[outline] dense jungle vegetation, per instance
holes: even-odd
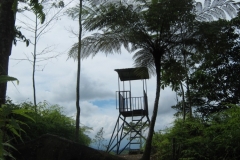
[[[182,119],[178,118],[175,120],[173,126],[155,133],[153,140],[154,156],[155,157],[160,160],[169,159],[207,159],[216,160],[218,159],[235,160],[239,159],[240,155],[239,153],[240,149],[239,141],[240,139],[240,107],[235,105],[228,105],[232,107],[229,109],[208,115],[206,119],[202,119],[201,117],[197,116],[191,118],[187,118],[184,122]]]

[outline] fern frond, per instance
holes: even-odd
[[[211,0],[205,0],[204,4],[204,8],[202,8],[202,4],[201,2],[197,2],[195,6],[196,18],[197,20],[206,21],[213,21],[215,17],[215,19],[227,19],[227,15],[231,18],[233,18],[237,16],[237,12],[240,7],[238,4],[233,1],[229,0],[214,0],[211,5]]]
[[[109,33],[111,32],[103,34],[97,33],[96,33],[83,39],[82,41],[81,48],[81,58],[86,58],[90,56],[95,56],[98,52],[102,52],[106,54],[106,55],[114,53],[116,53],[120,54],[121,52],[121,48],[122,46],[129,51],[130,51],[129,43],[125,37],[120,33]],[[75,43],[71,48],[68,54],[70,58],[72,58],[76,59],[77,57],[78,43]]]
[[[226,5],[226,9],[229,11],[227,12],[232,14],[232,17],[230,18],[233,18],[237,16],[237,12],[233,6],[231,5]]]
[[[154,75],[156,74],[155,67],[154,59],[153,55],[149,52],[149,50],[142,49],[138,51],[134,54],[133,58],[135,67],[136,66],[137,67],[144,67],[148,68],[150,75]]]
[[[68,9],[67,9],[65,13],[74,20],[75,19],[79,17],[79,13],[80,7],[79,9],[79,4],[75,6]]]
[[[218,8],[214,8],[214,11],[216,11],[216,13],[220,15],[222,19],[226,19],[226,15],[223,10]]]
[[[12,145],[8,142],[4,142],[3,144],[2,142],[2,150],[0,151],[1,155],[0,156],[0,160],[3,160],[3,155],[5,157],[9,157],[13,160],[17,160],[16,159],[11,153],[12,152],[10,152],[4,148],[9,148],[13,149],[17,151],[17,149]]]
[[[35,121],[32,117],[27,114],[28,113],[33,113],[35,112],[30,110],[24,109],[15,109],[11,111],[13,112],[11,113],[17,114],[15,115],[20,115],[21,116],[29,119],[35,122]]]
[[[211,0],[205,0],[204,4],[204,8],[203,11],[205,11],[209,9],[211,4]]]
[[[73,58],[75,61],[78,57],[77,58],[78,53],[78,46],[79,44],[78,43],[74,43],[68,53],[68,57],[71,58]]]
[[[214,17],[218,19],[220,19],[222,16],[218,14],[216,14],[218,13],[213,10],[210,10],[209,13]]]
[[[195,6],[195,11],[197,15],[201,14],[202,12],[202,3],[201,2],[197,2]]]

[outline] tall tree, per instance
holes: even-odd
[[[201,22],[196,29],[198,37],[194,47],[183,47],[181,52],[183,61],[182,62],[182,66],[184,66],[187,72],[183,78],[186,89],[186,98],[173,107],[178,109],[178,113],[185,112],[181,108],[187,104],[187,112],[191,112],[191,107],[198,107],[195,110],[203,116],[205,116],[212,112],[219,111],[225,108],[222,104],[219,106],[219,102],[225,99],[224,101],[230,103],[236,103],[237,92],[233,91],[233,88],[238,88],[237,83],[230,85],[232,89],[228,90],[225,94],[218,94],[225,88],[220,88],[228,83],[232,83],[231,81],[227,81],[221,78],[229,76],[233,78],[234,73],[237,69],[238,53],[238,37],[234,30],[238,27],[239,18],[234,18],[239,8],[239,2],[229,1],[224,0],[216,1],[206,0],[203,5],[198,1],[195,6],[196,15],[196,19]],[[168,84],[172,83],[176,85],[176,78],[166,75]],[[207,83],[207,80],[213,79],[212,78],[219,82],[217,86],[215,83]],[[217,73],[212,72],[221,64],[222,70]],[[173,64],[170,68],[172,68],[171,71],[182,68],[179,65],[176,69]],[[229,21],[221,19],[229,19],[229,17],[234,19]],[[179,95],[184,97],[184,93],[182,91]],[[233,74],[227,74],[226,69],[229,68],[228,72]],[[211,73],[208,71],[211,67]],[[227,54],[222,54],[223,51]],[[225,84],[220,83],[225,81]],[[182,46],[185,46],[184,42]],[[167,73],[166,74],[172,75],[172,74]],[[235,58],[232,57],[234,54]],[[231,70],[229,66],[231,66]],[[226,98],[231,97],[233,98]]]
[[[192,73],[190,77],[191,87],[191,94],[193,98],[196,111],[205,117],[212,113],[220,111],[224,109],[229,108],[228,104],[238,104],[240,100],[239,88],[240,88],[239,76],[238,74],[240,70],[240,56],[239,35],[236,31],[236,25],[234,24],[235,18],[231,21],[220,20],[215,22],[209,23],[202,23],[199,30],[202,36],[199,37],[199,46],[203,54],[199,55],[201,60],[196,70]],[[209,30],[205,30],[206,26]]]
[[[80,69],[81,65],[81,45],[78,45],[78,55],[77,62],[78,60],[77,64],[78,62],[77,69],[77,77],[76,94],[76,108],[77,112],[76,117],[76,140],[78,141],[80,126],[80,75],[81,67]],[[84,0],[79,0],[80,5],[79,8],[80,9],[79,12],[79,21],[78,19],[79,24],[79,28],[78,43],[81,44],[82,36],[82,1]]]
[[[22,35],[20,31],[18,31],[15,27],[16,14],[18,7],[18,2],[25,2],[23,3],[29,2],[29,5],[34,12],[38,15],[38,18],[40,18],[42,23],[44,21],[45,17],[44,13],[42,11],[42,7],[38,2],[38,0],[31,0],[25,1],[19,0],[0,0],[0,58],[0,75],[8,75],[8,70],[9,56],[11,55],[12,45],[16,37],[23,38],[26,42],[26,38]],[[3,83],[1,84],[0,85],[0,106],[5,103],[6,93],[7,87],[7,83]]]
[[[26,11],[19,13],[25,18],[17,19],[17,21],[21,23],[20,24],[23,31],[24,30],[33,34],[33,39],[30,39],[30,45],[33,45],[33,51],[31,52],[31,56],[26,58],[27,59],[13,59],[16,60],[25,60],[29,61],[32,65],[32,75],[33,97],[33,102],[35,106],[35,112],[37,112],[37,102],[35,76],[37,69],[37,63],[49,60],[50,59],[55,58],[60,55],[58,54],[53,54],[49,55],[48,53],[52,52],[54,49],[54,45],[47,44],[41,51],[39,51],[38,46],[39,42],[42,38],[41,37],[51,30],[53,26],[56,22],[62,15],[61,14],[64,8],[72,2],[71,0],[66,6],[62,0],[54,2],[47,0],[43,0],[39,3],[44,6],[43,10],[46,16],[46,18],[45,23],[42,24],[38,19],[38,15],[26,6],[23,8],[27,10]],[[28,22],[26,22],[26,19],[28,19]],[[34,15],[32,19],[32,14]]]
[[[182,113],[184,120],[186,116],[186,111],[191,117],[192,113],[192,107],[194,107],[192,100],[192,95],[190,92],[191,85],[189,81],[190,75],[196,68],[199,64],[200,58],[195,55],[201,54],[205,54],[196,48],[196,42],[194,46],[190,45],[186,45],[188,44],[183,40],[182,47],[178,49],[178,54],[175,54],[174,58],[171,58],[171,61],[166,62],[166,67],[162,70],[164,70],[163,75],[163,86],[170,85],[172,89],[179,93],[178,95],[182,96],[182,101],[173,107],[178,109],[181,108],[178,113]],[[222,0],[215,0],[213,1],[209,0],[205,0],[203,5],[200,1],[195,3],[195,10],[196,20],[200,22],[210,22],[215,21],[219,19],[224,19],[235,18],[236,14],[239,7],[239,2],[230,1]],[[199,32],[194,36],[202,36],[205,31],[206,33],[209,29],[206,30],[207,26],[204,30],[204,32]],[[182,24],[182,28],[180,34],[184,32],[185,24]],[[210,32],[214,34],[218,32],[217,29]],[[205,35],[205,40],[211,37]],[[198,42],[202,47],[202,42]],[[183,89],[185,85],[186,89]],[[228,43],[226,39],[224,40]],[[172,51],[175,52],[177,51]]]
[[[1,0],[0,3],[0,58],[0,75],[8,75],[8,67],[9,57],[11,53],[11,50],[15,32],[14,33],[15,15],[12,6],[13,8],[14,0]],[[5,103],[6,91],[7,87],[7,83],[1,83],[0,86],[0,106]]]
[[[77,59],[77,75],[76,92],[76,112],[77,110],[76,117],[76,141],[78,141],[80,126],[80,78],[81,66],[81,62],[82,54],[81,56],[82,45],[78,45],[75,51],[77,53],[73,58]],[[83,1],[81,0],[79,0],[79,4],[77,6],[70,8],[67,12],[68,15],[73,18],[73,19],[78,18],[78,23],[79,27],[78,34],[78,40],[77,44],[82,44],[82,28],[83,12]],[[71,53],[69,56],[71,57]],[[69,54],[71,51],[70,49]]]
[[[35,17],[35,22],[34,31],[34,40],[33,44],[34,46],[34,50],[32,56],[33,54],[33,64],[32,77],[33,93],[33,97],[35,108],[35,112],[37,112],[37,105],[36,94],[35,77],[36,68],[37,58],[37,45],[38,41],[42,35],[46,32],[47,27],[49,27],[52,22],[58,18],[58,15],[62,9],[61,9],[50,18],[50,20],[46,20],[48,21],[43,25],[40,27],[39,27],[40,25],[38,21],[37,13],[34,13]],[[51,4],[50,3],[51,7],[46,10],[45,9],[46,13],[50,13],[48,12],[55,6],[60,8],[64,7],[64,5],[63,1],[60,1],[57,6],[55,3]],[[41,5],[43,5],[47,2],[49,2],[46,0],[45,1],[41,1]],[[50,59],[50,57],[46,58],[49,59]],[[49,49],[48,51],[45,52],[49,52]],[[47,46],[46,50],[48,48]],[[42,54],[44,54],[43,52]],[[54,4],[56,5],[53,5]]]

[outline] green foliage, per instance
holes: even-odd
[[[27,117],[26,112],[29,112],[25,110],[13,110],[9,108],[6,107],[6,105],[2,105],[1,107],[0,105],[0,160],[4,159],[5,156],[11,157],[13,160],[14,158],[10,152],[9,153],[9,149],[15,149],[14,146],[12,146],[10,142],[11,138],[11,135],[14,135],[19,137],[21,139],[20,132],[23,131],[19,126],[20,123],[24,124],[24,123],[11,117],[11,114],[20,115],[31,119],[32,118],[28,116]],[[19,83],[17,78],[16,80],[16,78],[5,75],[0,75],[0,83],[5,83],[9,81],[16,81]]]
[[[186,74],[186,69],[182,66],[181,62],[177,61],[174,59],[171,58],[164,62],[162,73],[162,83],[161,88],[163,89],[167,86],[169,86],[175,91],[179,90],[179,84],[183,82]]]
[[[15,25],[15,31],[14,40],[13,41],[14,45],[17,45],[17,41],[20,40],[24,42],[25,42],[27,47],[29,46],[30,40],[25,37],[20,30],[20,27],[16,27]]]
[[[40,20],[41,24],[44,23],[45,19],[45,14],[43,10],[43,5],[36,0],[14,0],[14,2],[12,6],[12,9],[15,13],[20,12],[26,10],[31,10],[37,17]],[[20,27],[18,27],[14,26],[14,37],[13,42],[16,46],[18,40],[20,40],[26,43],[26,46],[29,46],[30,40],[25,37],[20,30]],[[23,7],[26,9],[22,9],[18,8],[18,3],[20,2],[28,5],[28,7]],[[58,4],[61,5],[62,5],[62,3]]]
[[[38,19],[40,19],[40,21],[42,24],[45,20],[45,13],[43,11],[43,7],[41,3],[40,4],[38,0],[14,0],[14,2],[12,6],[12,10],[16,13],[17,11],[21,11],[18,8],[18,4],[19,2],[26,3],[27,3],[31,10],[37,15]],[[59,4],[60,6],[65,5],[61,2],[62,3],[58,2],[61,4]],[[25,8],[27,8],[26,6]]]
[[[189,82],[191,86],[191,95],[193,106],[197,107],[196,111],[204,117],[211,113],[217,112],[230,107],[225,104],[238,104],[240,99],[240,83],[239,79],[238,74],[240,70],[240,49],[238,40],[240,35],[236,33],[235,29],[236,27],[234,23],[236,19],[235,19],[231,21],[220,20],[215,22],[207,23],[201,23],[199,26],[199,44],[197,48],[201,54],[196,55],[198,62],[198,67],[195,68],[194,72],[191,73]]]
[[[163,68],[164,71],[162,75],[163,84],[169,85],[174,89],[178,89],[178,80],[183,80],[183,85],[186,85],[185,104],[182,100],[172,107],[178,110],[178,115],[184,112],[182,109],[184,105],[188,108],[187,106],[194,107],[195,113],[201,115],[203,119],[209,114],[229,108],[226,104],[230,103],[233,104],[238,104],[240,99],[239,88],[240,90],[240,84],[238,76],[238,72],[240,71],[240,60],[239,35],[236,31],[238,24],[238,17],[230,21],[224,20],[220,20],[212,22],[203,22],[195,24],[195,32],[196,36],[193,40],[195,44],[191,54],[188,47],[184,48],[188,51],[186,55],[186,65],[185,70],[180,66],[185,64],[183,63],[177,66],[174,62],[169,61],[172,65],[164,65]],[[181,63],[181,57],[177,57],[176,61]],[[178,96],[183,96],[183,94],[177,90]]]
[[[21,133],[24,132],[25,132],[22,128],[23,125],[27,125],[26,123],[18,119],[14,118],[16,116],[23,118],[23,117],[29,120],[33,121],[33,118],[28,115],[28,113],[32,112],[32,111],[24,109],[15,109],[6,105],[2,105],[0,109],[0,159],[3,159],[7,156],[12,158],[13,160],[14,158],[11,154],[11,149],[12,149],[16,150],[12,144],[12,142],[11,141],[17,137],[17,138],[22,140]]]
[[[175,159],[208,159],[215,160],[222,159],[231,160],[240,158],[240,143],[239,145],[240,137],[240,123],[239,125],[240,117],[240,107],[232,104],[230,109],[217,113],[210,115],[208,121],[202,121],[202,119],[196,117],[187,119],[184,123],[182,120],[178,119],[175,121],[173,127],[167,129],[161,132],[155,133],[152,145],[155,150],[155,155],[159,160],[163,159],[165,160],[172,159],[173,155],[173,151],[175,151],[174,154]],[[175,143],[173,143],[172,139],[175,139]]]
[[[29,5],[30,6],[32,11],[37,15],[38,19],[40,19],[40,21],[42,24],[45,20],[45,15],[43,11],[43,6],[37,1],[39,0],[29,0],[27,1]]]
[[[71,140],[75,140],[75,122],[72,117],[67,117],[67,116],[63,114],[63,108],[57,105],[51,105],[45,101],[43,102],[38,103],[37,108],[37,114],[35,111],[35,105],[30,102],[25,102],[18,105],[13,104],[9,99],[6,105],[10,108],[25,110],[31,112],[27,115],[34,119],[34,121],[24,118],[16,116],[15,118],[20,120],[24,122],[26,125],[21,126],[25,132],[26,133],[21,135],[21,137],[23,141],[27,141],[35,139],[39,137],[44,134],[50,133],[51,134],[57,135]],[[91,139],[86,135],[89,131],[91,128],[84,126],[80,128],[79,142],[80,144],[89,145],[91,141]],[[19,139],[18,141],[15,143],[19,143]]]
[[[19,82],[17,78],[16,78],[5,75],[0,75],[0,83],[5,83],[9,81],[17,81],[18,84]]]

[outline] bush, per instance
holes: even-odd
[[[27,133],[23,133],[21,136],[23,141],[27,141],[35,139],[42,135],[47,133],[57,135],[71,140],[75,140],[75,122],[71,117],[67,117],[67,116],[63,114],[63,108],[58,105],[51,105],[45,101],[37,104],[37,114],[35,111],[35,106],[30,102],[25,102],[18,105],[13,104],[9,99],[7,102],[8,107],[18,108],[25,109],[33,112],[29,113],[29,115],[35,120],[33,121],[32,121],[28,119],[24,119],[21,117],[15,117],[15,118],[20,120],[27,124],[20,127]],[[84,126],[86,127],[81,127],[80,132],[79,139],[79,143],[87,146],[90,144],[91,140],[86,134],[90,129],[91,128]],[[17,144],[19,141],[18,139]]]
[[[230,160],[239,159],[240,157],[240,107],[238,106],[234,106],[227,110],[217,113],[210,115],[208,121],[204,121],[201,119],[196,117],[194,118],[190,118],[185,121],[178,119],[174,121],[174,126],[161,132],[156,133],[154,136],[152,145],[155,150],[155,155],[159,160],[164,159],[164,160],[171,159],[207,159],[216,160],[221,159]],[[175,142],[173,144],[173,138]]]
[[[16,138],[21,139],[21,133],[25,131],[20,127],[23,125],[27,125],[24,122],[14,118],[14,116],[16,116],[28,119],[34,121],[27,113],[31,112],[31,111],[23,109],[21,109],[11,108],[6,105],[1,105],[0,110],[0,160],[4,159],[6,157],[10,157],[11,159],[15,159],[12,155],[11,151],[16,149],[12,144],[12,140]]]

